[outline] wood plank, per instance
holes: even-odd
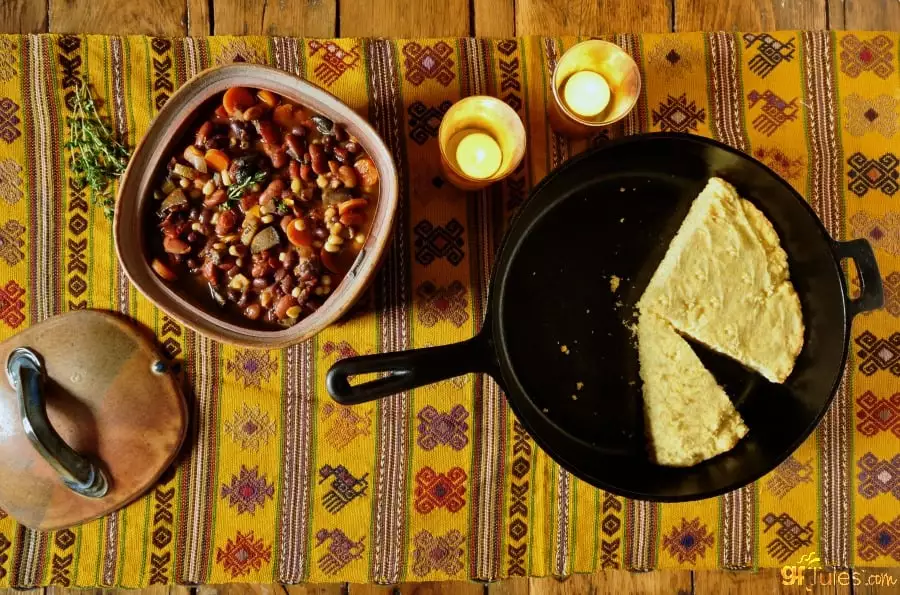
[[[464,581],[444,581],[440,582],[412,582],[389,586],[369,584],[356,584],[352,583],[348,585],[348,595],[484,595],[484,585],[479,583]]]
[[[266,0],[215,0],[213,19],[214,35],[273,35],[319,37],[331,37],[336,35],[337,0],[321,0],[297,2],[270,2]]]
[[[750,4],[745,0],[675,0],[675,31],[707,31],[724,30],[761,31],[783,29],[824,29],[826,25],[826,0],[754,0]],[[860,0],[868,3],[874,0]]]
[[[377,36],[406,38],[415,37],[469,36],[469,5],[467,0],[341,0],[339,34],[344,37]]]
[[[186,33],[187,11],[186,0],[144,0],[140,2],[131,2],[120,0],[50,0],[49,19],[49,31],[54,33],[139,34],[147,34],[163,36],[180,36]]]
[[[211,3],[207,0],[187,0],[187,34],[191,36],[205,36],[213,34],[210,19],[209,7]]]
[[[517,577],[491,583],[488,587],[487,595],[533,595],[530,590],[530,581],[526,578]],[[537,595],[543,595],[538,593]]]
[[[628,32],[667,32],[671,30],[671,3],[658,0],[571,0],[567,2],[559,0],[516,0],[516,35],[591,35],[605,33]]]
[[[845,13],[844,0],[827,0],[827,25],[828,29],[836,30],[845,28]]]
[[[0,0],[0,33],[42,33],[48,31],[47,0]]]
[[[534,578],[530,580],[530,595],[582,595],[586,593],[593,595],[614,595],[638,593],[645,595],[687,595],[692,592],[691,571],[675,571],[663,570],[641,573],[622,570],[596,572],[592,575],[575,575],[562,580],[554,578]]]
[[[515,37],[515,0],[473,0],[474,6],[474,34],[479,37]]]
[[[817,595],[851,595],[851,589],[849,585],[844,586],[838,585],[836,580],[832,579],[825,581],[820,574],[815,580],[815,584],[811,584],[813,580],[812,572],[804,573],[804,585],[794,584],[785,584],[779,569],[763,569],[757,572],[699,571],[694,573],[694,595],[719,595],[724,592],[733,595],[759,595],[763,593],[786,595],[797,594],[801,592]],[[824,586],[822,582],[830,583]]]
[[[845,0],[844,9],[845,22],[843,27],[849,30],[887,30],[896,31],[900,30],[900,1],[896,0]]]
[[[900,568],[895,567],[893,568],[861,568],[853,570],[852,578],[854,595],[900,595]],[[859,584],[855,584],[858,580]]]

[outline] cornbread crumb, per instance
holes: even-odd
[[[610,284],[610,289],[613,293],[617,291],[621,282],[621,278],[614,274],[610,276],[609,282]]]

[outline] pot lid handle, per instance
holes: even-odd
[[[89,498],[101,498],[109,492],[109,482],[99,463],[79,454],[66,443],[52,426],[47,416],[44,389],[46,370],[37,352],[27,347],[13,349],[7,360],[6,372],[10,382],[16,389],[18,397],[20,415],[25,434],[34,447],[46,461],[58,474],[66,486],[76,493]]]

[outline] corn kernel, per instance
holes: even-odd
[[[214,192],[215,188],[215,182],[212,180],[208,180],[204,185],[202,189],[202,194],[205,196],[209,196]]]
[[[325,251],[329,252],[330,253],[336,253],[340,251],[340,246],[335,244],[330,243],[326,243],[324,247]]]
[[[332,280],[330,276],[326,274],[321,277],[321,281],[323,285],[327,285],[326,286],[331,284]]]
[[[261,217],[261,222],[265,224],[268,224],[273,222],[274,218],[272,214],[267,214]]]
[[[286,313],[289,318],[298,318],[301,312],[301,308],[298,306],[293,306],[289,308],[288,309]]]
[[[336,213],[335,209],[332,207],[327,207],[324,213],[324,218],[327,222],[328,221],[334,218]]]
[[[302,231],[306,229],[307,225],[304,219],[298,218],[293,220],[293,223],[292,223],[297,230]]]
[[[267,308],[271,305],[272,301],[272,295],[270,291],[265,291],[260,294],[260,305],[265,308]]]
[[[233,245],[229,247],[228,252],[231,256],[235,256],[236,257],[240,256],[240,254],[237,249],[236,246]]]
[[[179,180],[179,186],[183,189],[187,189],[191,184],[189,180],[185,178],[183,178]]]
[[[331,235],[328,237],[327,244],[329,244],[340,245],[344,243],[344,239],[336,235]]]
[[[360,233],[355,236],[354,241],[358,244],[363,244],[365,241],[365,235],[361,233]]]
[[[243,259],[239,257],[239,258],[236,259],[235,263],[238,268],[242,267],[244,263]]]
[[[323,295],[325,295],[329,294],[332,290],[331,286],[323,286]]]
[[[319,286],[315,288],[314,292],[315,294],[320,296],[324,294],[324,290],[322,286]]]
[[[290,207],[294,206],[295,202],[292,198],[283,198],[282,200],[286,206]]]
[[[338,222],[331,225],[330,230],[331,234],[337,236],[339,236],[344,229],[343,225],[342,224]]]
[[[211,219],[211,224],[215,225],[217,222],[219,218],[219,213],[215,211]]]
[[[260,192],[261,190],[261,188],[260,184],[256,183],[255,183],[249,187],[252,192]]]
[[[292,297],[296,298],[300,298],[299,297],[301,293],[301,290],[300,285],[296,287],[295,286],[291,293]]]
[[[191,225],[191,229],[194,231],[200,232],[202,230],[202,226],[199,222],[195,222]]]
[[[319,188],[324,189],[328,184],[328,179],[327,177],[323,175],[319,175],[317,178],[316,182]]]
[[[292,192],[296,194],[299,194],[302,188],[302,185],[300,180],[296,178],[295,178],[291,181],[291,185],[290,187]]]
[[[221,242],[217,242],[213,244],[213,248],[218,251],[223,249],[225,248],[225,244]]]
[[[246,276],[240,273],[234,276],[228,286],[233,289],[243,289],[249,285],[249,281]]]
[[[275,212],[276,208],[274,201],[272,201],[264,205],[260,205],[260,214],[265,215],[270,214]]]
[[[232,185],[233,181],[230,174],[229,174],[228,170],[223,170],[221,173],[222,183],[224,186],[228,186]]]

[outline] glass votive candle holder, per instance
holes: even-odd
[[[551,82],[553,98],[549,116],[552,128],[565,136],[584,137],[597,132],[597,128],[609,125],[623,118],[633,109],[640,94],[641,82],[639,68],[629,54],[616,44],[600,40],[587,40],[574,45],[560,57],[553,72]]]
[[[525,153],[526,137],[524,125],[516,112],[502,100],[489,96],[470,96],[457,102],[444,114],[438,133],[442,170],[445,178],[455,186],[465,190],[478,190],[506,177],[518,167]]]

